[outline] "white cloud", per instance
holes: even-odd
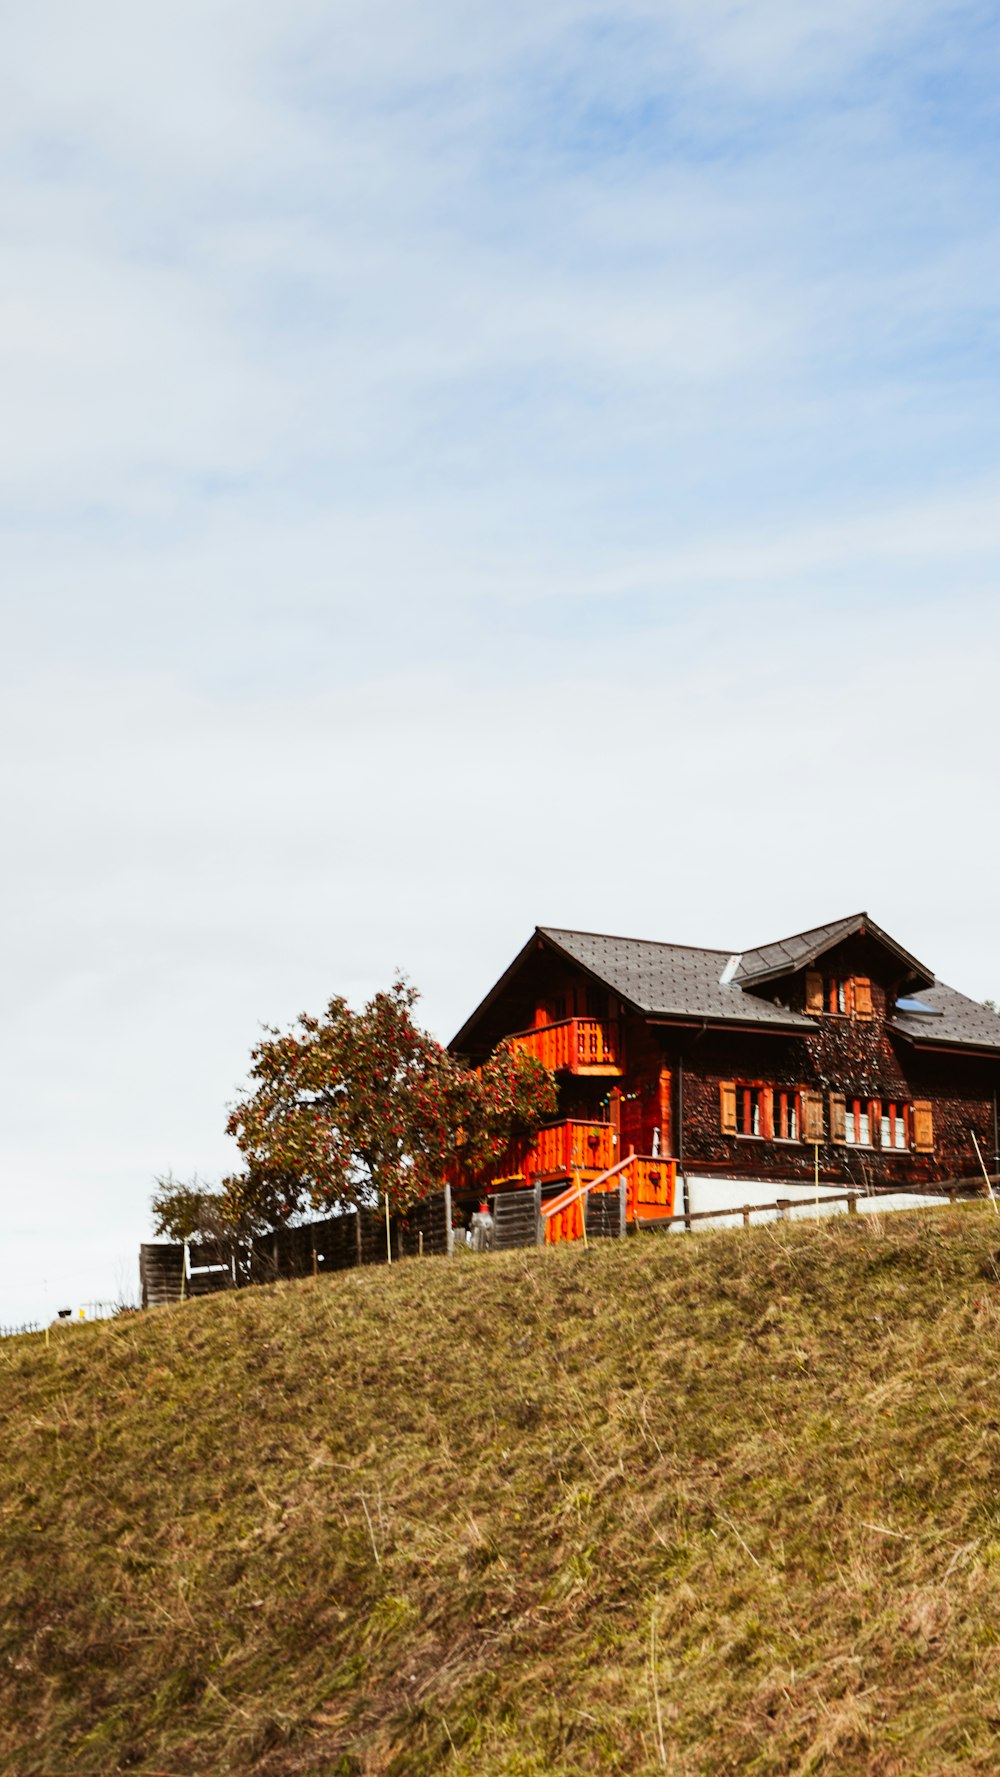
[[[992,374],[997,237],[975,111],[990,52],[977,6],[678,3],[399,6],[398,0],[254,0],[75,8],[47,0],[5,21],[0,316],[4,561],[0,807],[11,857],[2,900],[8,951],[0,1029],[12,1105],[0,1161],[17,1225],[0,1321],[108,1292],[141,1235],[152,1173],[224,1166],[223,1113],[261,1019],[282,1019],[340,989],[361,998],[401,963],[426,991],[428,1017],[447,1036],[537,919],[740,946],[861,904],[971,992],[1000,986],[990,894],[998,544]]]

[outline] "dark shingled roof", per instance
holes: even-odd
[[[539,936],[639,1011],[654,1018],[715,1022],[804,1033],[817,1028],[814,1017],[776,1005],[762,993],[765,985],[802,969],[846,938],[863,931],[885,947],[905,966],[903,989],[934,1009],[929,1013],[899,1009],[892,1018],[889,1029],[919,1045],[1000,1052],[1000,1017],[943,983],[885,933],[863,912],[741,954],[553,927],[536,927],[536,934],[454,1038],[452,1047],[461,1047],[481,1017],[518,970]],[[733,978],[723,985],[722,977],[731,972]]]
[[[784,1009],[743,990],[737,979],[723,987],[719,982],[732,953],[540,926],[539,933],[638,1009],[651,1016],[712,1019],[789,1029],[813,1030],[815,1022],[807,1016]]]
[[[763,976],[793,972],[814,960],[824,951],[843,939],[851,935],[864,915],[850,917],[797,934],[745,952],[742,956],[739,972],[739,979],[748,980]]]
[[[939,1046],[1000,1050],[1000,1016],[954,989],[942,983],[936,983],[927,989],[922,989],[917,997],[940,1015],[896,1011],[891,1022],[891,1028],[915,1043]]]

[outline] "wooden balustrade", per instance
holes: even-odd
[[[466,1175],[460,1161],[452,1168],[451,1183],[455,1189],[488,1190],[503,1182],[513,1185],[520,1180],[529,1185],[539,1178],[570,1177],[576,1170],[593,1175],[603,1172],[615,1162],[614,1133],[610,1122],[571,1120],[543,1127],[530,1144],[515,1144],[485,1173]]]
[[[533,1056],[552,1072],[566,1072],[579,1075],[619,1076],[623,1073],[620,1028],[618,1024],[594,1018],[573,1017],[512,1035],[507,1041],[522,1052]]]
[[[671,1215],[673,1211],[676,1179],[676,1164],[675,1160],[658,1157],[636,1156],[626,1175],[628,1183],[628,1201],[627,1216],[630,1221],[638,1217],[654,1218],[660,1215]]]
[[[577,1169],[601,1172],[614,1163],[612,1126],[608,1123],[577,1121],[573,1120],[542,1128],[524,1159],[523,1167],[526,1177],[567,1174]]]

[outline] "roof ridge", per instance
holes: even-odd
[[[685,944],[670,941],[635,937],[629,935],[586,930],[581,928],[563,928],[538,925],[535,930],[548,936],[559,932],[578,937],[600,938],[616,942],[647,945],[662,948],[689,950],[702,954],[730,956],[738,953],[731,948],[723,946],[704,946]]]
[[[832,920],[817,923],[813,927],[805,928],[798,932],[787,934],[780,938],[752,946],[751,950],[760,951],[791,943],[797,939],[805,937],[817,932],[850,923],[856,920],[868,920],[870,916],[866,909],[855,913]]]

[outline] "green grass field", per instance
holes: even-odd
[[[232,1772],[536,1777],[543,1773],[876,1773],[883,1777],[998,1770],[1000,1751],[1000,1222],[986,1206],[678,1237],[653,1235],[582,1249],[415,1262],[219,1297],[139,1317],[0,1344],[0,1769],[11,1774]]]

